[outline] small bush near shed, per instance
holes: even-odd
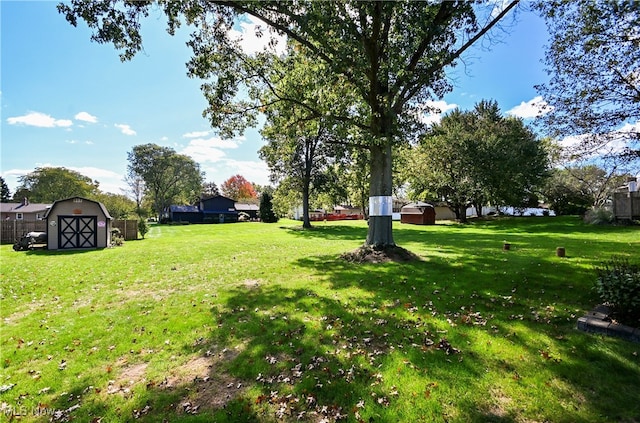
[[[140,219],[138,222],[138,231],[143,239],[144,239],[149,230],[149,227],[147,223],[144,219]]]
[[[640,326],[640,266],[635,264],[630,264],[628,260],[614,256],[614,258],[603,264],[603,266],[596,269],[597,275],[595,290],[598,294],[601,300],[613,308],[614,313],[621,323],[633,326]]]
[[[585,223],[590,224],[598,225],[611,224],[614,222],[614,216],[612,211],[605,208],[593,208],[586,212],[584,219]]]
[[[119,228],[112,228],[111,231],[111,246],[121,246],[123,245],[125,240]]]

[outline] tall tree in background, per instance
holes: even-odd
[[[326,119],[315,110],[303,106],[304,102],[321,103],[329,97],[336,108],[354,103],[345,102],[346,94],[340,86],[328,87],[323,64],[310,62],[309,58],[292,50],[286,59],[279,64],[283,76],[272,89],[262,97],[268,105],[263,108],[267,120],[260,134],[268,143],[259,150],[260,156],[268,165],[272,182],[280,183],[286,181],[285,186],[300,193],[302,206],[303,228],[311,228],[309,215],[311,195],[322,189],[326,170],[341,156],[340,152],[346,149],[338,143],[339,137],[334,121]],[[299,104],[291,104],[280,100],[285,94],[290,99],[299,99]]]
[[[435,124],[418,146],[408,151],[406,178],[410,183],[415,197],[445,200],[454,211],[458,220],[466,221],[466,208],[474,204],[480,216],[483,205],[489,203],[496,205],[522,206],[533,196],[546,175],[548,160],[544,146],[520,119],[502,116],[496,101],[480,101],[471,112],[457,109],[444,116],[439,124]]]
[[[335,149],[335,145],[330,144],[331,134],[321,121],[295,122],[283,125],[272,121],[272,123],[264,128],[262,132],[263,137],[267,140],[267,144],[260,149],[260,156],[267,164],[270,170],[272,182],[279,182],[285,179],[289,179],[289,187],[295,189],[301,193],[303,212],[303,228],[311,228],[309,216],[311,190],[320,188],[323,173],[331,162]]]
[[[271,194],[268,192],[263,192],[260,198],[259,211],[259,215],[262,222],[267,223],[274,223],[279,220],[273,209],[272,198]]]
[[[200,195],[203,179],[203,175],[198,164],[193,161],[190,157],[176,153],[173,149],[152,144],[136,145],[128,155],[129,164],[127,169],[129,181],[139,177],[144,181],[145,193],[151,198],[155,212],[159,219],[164,211],[174,202],[191,203]]]
[[[537,87],[549,105],[543,121],[554,137],[577,137],[569,156],[580,156],[597,154],[617,155],[633,160],[640,159],[640,49],[639,41],[640,21],[640,7],[637,1],[579,0],[545,1],[537,2],[537,6],[546,20],[551,39],[545,58],[548,73],[551,77],[550,83]]]
[[[283,74],[272,71],[278,56],[261,53],[248,56],[229,32],[239,16],[250,15],[263,21],[275,32],[285,35],[303,55],[326,66],[321,73],[330,80],[329,86],[346,86],[357,95],[358,103],[347,109],[335,108],[332,100],[313,103],[282,95],[278,100],[318,111],[318,115],[348,123],[369,133],[368,148],[370,152],[370,218],[366,245],[382,248],[395,245],[392,233],[391,198],[393,185],[392,174],[392,146],[404,139],[404,135],[418,122],[417,112],[426,99],[440,98],[452,88],[444,70],[451,65],[517,4],[517,0],[505,4],[492,2],[480,20],[475,17],[481,6],[467,1],[417,2],[413,1],[381,2],[344,1],[340,2],[298,1],[244,2],[211,1],[192,1],[160,3],[169,21],[169,31],[173,32],[183,19],[197,26],[189,44],[195,53],[188,65],[189,75],[212,81],[202,85],[209,106],[205,112],[213,125],[227,135],[241,131],[248,125],[255,125],[265,91],[271,90]],[[101,43],[110,42],[123,51],[121,58],[129,59],[142,48],[140,18],[147,15],[152,5],[146,2],[91,2],[72,0],[71,4],[60,4],[58,8],[74,26],[81,17],[95,31],[92,39]],[[241,85],[247,86],[248,98],[238,96]],[[498,13],[492,14],[494,7],[499,8]]]
[[[11,193],[9,188],[4,178],[0,176],[0,202],[5,203],[10,201],[11,197]]]
[[[91,199],[98,201],[104,205],[113,219],[128,219],[133,213],[137,213],[136,208],[136,203],[125,195],[109,193],[99,193],[94,195]]]
[[[39,203],[52,203],[58,200],[69,198],[74,196],[91,197],[99,192],[98,187],[98,182],[75,171],[61,167],[44,167],[37,168],[32,172],[18,178],[20,184],[16,190],[13,200],[22,201],[24,197],[28,198],[30,202]]]
[[[257,202],[257,194],[252,184],[241,175],[238,174],[231,177],[222,183],[221,190],[224,196],[240,202]]]
[[[129,174],[125,176],[124,181],[127,185],[126,193],[132,197],[135,202],[136,207],[135,211],[138,217],[146,217],[147,215],[144,209],[143,204],[145,189],[144,181],[139,175],[135,174]]]
[[[220,195],[220,192],[216,183],[212,181],[210,182],[205,182],[202,187],[202,195],[206,197],[211,197]]]

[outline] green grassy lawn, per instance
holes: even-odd
[[[313,230],[301,231],[296,221],[282,221],[276,224],[244,223],[221,225],[154,226],[145,240],[127,242],[121,247],[96,251],[46,252],[14,252],[9,244],[1,246],[0,420],[104,422],[136,421],[233,422],[273,421],[434,422],[640,422],[640,345],[576,330],[576,320],[598,302],[591,290],[595,266],[617,254],[638,262],[640,233],[637,227],[586,227],[578,218],[503,218],[458,225],[417,226],[394,223],[395,242],[422,257],[411,263],[355,264],[339,259],[340,254],[358,248],[366,236],[366,222],[318,223]],[[567,258],[556,257],[556,247],[565,247]],[[513,244],[510,251],[501,250],[504,240]]]

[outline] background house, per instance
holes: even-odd
[[[235,200],[219,195],[212,197],[201,199],[198,206],[203,214],[203,223],[221,223],[238,222],[238,212],[235,207]]]
[[[51,204],[39,203],[29,203],[28,199],[24,198],[22,202],[18,203],[0,203],[0,221],[14,220],[35,221],[44,219],[46,213],[51,206]]]
[[[238,212],[235,205],[235,200],[219,195],[201,199],[194,205],[171,205],[166,212],[165,216],[169,221],[176,222],[203,223],[229,223],[238,221]]]
[[[361,209],[358,207],[353,206],[349,205],[336,205],[338,206],[334,206],[333,214],[340,215],[361,215],[362,213]]]
[[[109,247],[111,243],[111,217],[103,204],[96,201],[80,197],[74,197],[54,202],[45,217],[47,224],[47,246],[48,250],[104,248]]]
[[[259,206],[257,204],[253,204],[243,203],[236,202],[235,205],[236,211],[239,213],[243,213],[241,212],[247,213],[250,219],[258,219]]]
[[[199,223],[203,223],[203,215],[200,210],[198,206],[188,205],[172,205],[169,207],[168,216],[169,220],[173,222],[180,222]]]

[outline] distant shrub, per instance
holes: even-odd
[[[630,264],[628,260],[620,257],[615,257],[609,261],[604,263],[602,267],[596,268],[597,277],[594,289],[604,303],[610,306],[616,316],[621,322],[629,325],[636,326],[640,323],[640,266],[635,264]]]
[[[600,207],[601,208],[593,208],[587,211],[584,217],[584,220],[587,224],[600,225],[610,224],[614,222],[614,216],[612,212],[608,209]]]
[[[149,227],[147,223],[144,219],[140,219],[138,222],[138,231],[142,237],[144,239],[149,230]]]
[[[125,240],[119,228],[112,228],[111,231],[111,246],[121,246],[123,245]]]

